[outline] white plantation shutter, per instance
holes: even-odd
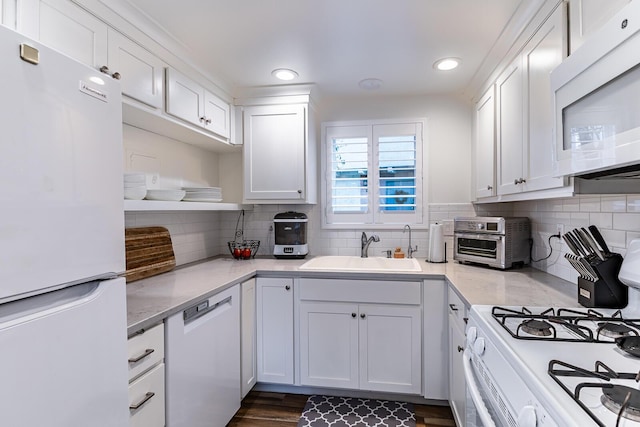
[[[339,126],[326,129],[326,174],[328,195],[326,199],[326,208],[333,221],[339,223],[370,223],[373,218],[373,212],[370,200],[370,166],[372,162],[371,139],[371,126]]]
[[[369,224],[422,224],[422,122],[386,124],[323,124],[324,144],[323,170],[325,171],[324,190],[325,215],[324,225]]]
[[[373,134],[375,150],[375,161],[377,176],[376,197],[373,201],[377,214],[376,223],[389,224],[418,224],[422,222],[422,173],[421,169],[422,151],[422,123],[404,123],[402,124],[386,124],[373,126]]]

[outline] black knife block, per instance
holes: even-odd
[[[628,287],[618,280],[618,275],[623,258],[620,254],[612,253],[606,257],[604,261],[597,259],[590,260],[590,264],[597,274],[598,280],[594,282],[585,279],[581,277],[578,278],[578,301],[582,306],[590,308],[623,308],[627,306],[628,302]]]

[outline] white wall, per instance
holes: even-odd
[[[157,188],[179,188],[183,186],[219,186],[218,154],[128,125],[123,124],[124,160],[124,170],[160,174],[160,181]]]

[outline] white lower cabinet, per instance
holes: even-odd
[[[449,310],[449,401],[457,426],[464,427],[466,404],[466,384],[463,369],[463,353],[465,345],[465,330],[466,324],[467,308],[459,296],[450,287],[448,292]]]
[[[294,320],[293,309],[294,297],[293,278],[258,278],[256,282],[257,292],[256,300],[257,332],[257,380],[261,382],[285,384],[293,385],[294,381]]]
[[[160,324],[150,329],[144,330],[130,337],[128,341],[129,393],[130,427],[161,427],[165,425],[165,375],[164,354],[164,325]]]
[[[420,394],[422,389],[422,320],[420,282],[405,282],[302,278],[299,284],[299,332],[300,384],[303,385],[415,394]]]
[[[241,389],[243,399],[256,383],[257,379],[256,336],[256,279],[251,279],[241,284],[241,376],[242,380]]]
[[[135,380],[129,386],[130,418],[129,427],[161,427],[165,425],[165,418],[164,405],[165,395],[164,391],[165,371],[165,364],[161,363]]]

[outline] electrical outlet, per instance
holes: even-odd
[[[557,235],[558,233],[561,237],[564,233],[564,224],[562,224],[558,223],[556,227],[557,227]]]

